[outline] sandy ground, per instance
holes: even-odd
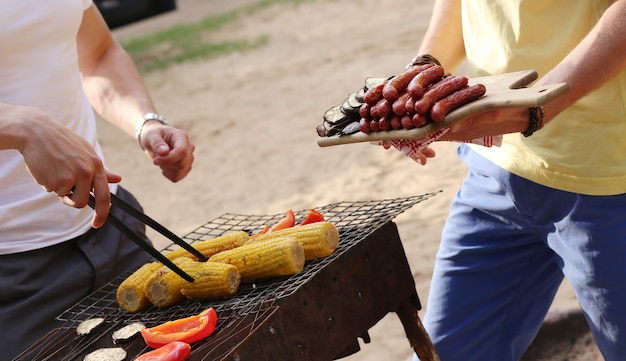
[[[262,35],[269,35],[269,43],[253,51],[234,54],[211,60],[194,61],[145,75],[145,79],[160,112],[168,117],[173,124],[188,131],[197,147],[194,171],[184,180],[175,184],[168,182],[142,153],[134,140],[104,122],[100,122],[101,138],[109,166],[124,177],[122,184],[136,195],[143,204],[146,212],[177,234],[184,235],[204,223],[224,213],[259,214],[277,214],[289,209],[300,210],[335,202],[394,198],[443,190],[440,194],[412,208],[396,219],[421,301],[426,304],[433,261],[450,201],[465,174],[465,167],[456,159],[454,143],[435,144],[438,156],[423,167],[394,150],[387,151],[369,144],[354,144],[321,148],[317,146],[315,127],[326,109],[341,102],[347,94],[360,88],[366,76],[387,76],[399,72],[414,55],[428,22],[433,0],[315,0],[297,4],[273,6],[228,26],[214,36],[218,39],[254,39]],[[178,11],[115,30],[115,36],[121,40],[145,34],[183,22],[189,22],[255,2],[251,0],[179,0]],[[398,318],[391,313],[369,331],[373,341],[345,360],[410,360],[411,351]],[[571,288],[565,283],[554,302],[553,312],[577,311],[578,306]],[[156,244],[164,247],[166,242],[153,233]],[[596,360],[589,350],[582,360]],[[548,360],[566,360],[565,356]]]

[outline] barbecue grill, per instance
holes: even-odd
[[[242,283],[236,295],[225,299],[200,301],[186,300],[175,306],[161,309],[154,307],[132,314],[120,308],[116,301],[116,290],[121,281],[130,274],[132,269],[91,294],[59,316],[64,325],[52,331],[15,360],[82,360],[85,355],[99,348],[122,347],[126,350],[128,361],[149,350],[140,336],[119,344],[114,344],[112,337],[113,332],[132,322],[141,322],[150,327],[172,320],[197,314],[212,306],[218,314],[218,324],[214,333],[205,340],[193,344],[189,360],[244,360],[261,359],[284,360],[332,360],[344,357],[360,350],[358,338],[370,343],[368,330],[388,313],[395,312],[402,322],[410,345],[423,361],[439,360],[428,336],[422,327],[418,314],[421,306],[396,226],[392,221],[398,215],[416,204],[438,194],[430,193],[417,196],[375,201],[340,202],[317,208],[327,220],[334,223],[340,231],[339,247],[329,257],[307,261],[304,270],[293,276],[281,277],[250,283]],[[191,243],[235,231],[259,232],[265,224],[272,224],[283,218],[283,214],[258,216],[250,215],[225,214],[195,229],[183,238]],[[76,326],[82,321],[100,316],[104,321],[98,328],[86,335],[77,335]],[[308,210],[295,212],[297,219],[301,219]],[[163,251],[174,250],[173,244]]]

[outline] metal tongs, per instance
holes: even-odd
[[[117,207],[153,229],[189,252],[202,261],[206,261],[209,259],[196,249],[153,219],[116,196],[115,194],[111,193],[111,205]],[[174,272],[189,282],[193,282],[195,279],[181,269],[158,250],[154,248],[144,235],[138,234],[125,225],[121,220],[111,213],[109,213],[107,220],[122,233]],[[88,203],[91,208],[95,209],[95,199],[92,193]]]

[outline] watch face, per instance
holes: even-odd
[[[146,113],[143,117],[144,120],[157,120],[163,122],[165,121],[165,118],[162,116],[158,114],[154,113]]]

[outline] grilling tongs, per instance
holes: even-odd
[[[111,193],[111,201],[112,207],[115,206],[147,225],[192,254],[202,261],[207,261],[207,257],[182,239],[177,236],[159,223],[145,214]],[[193,282],[195,279],[185,272],[151,245],[151,244],[144,236],[137,233],[132,230],[113,214],[109,213],[107,220],[110,223],[126,236],[174,272],[189,282]],[[95,208],[95,199],[92,193],[88,203],[91,208]]]

